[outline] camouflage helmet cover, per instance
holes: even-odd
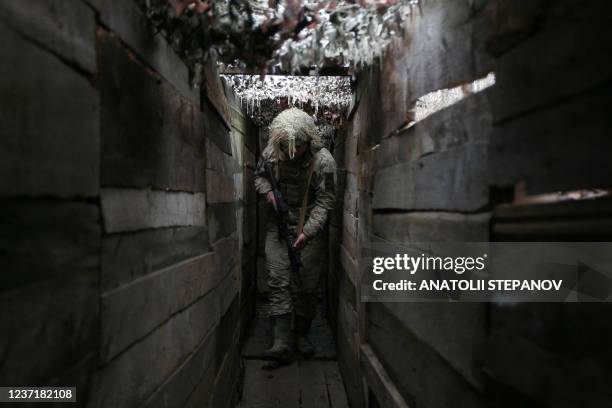
[[[269,129],[270,137],[268,142],[277,158],[283,159],[285,155],[284,149],[291,160],[295,157],[296,147],[311,142],[311,148],[315,151],[320,149],[321,145],[314,119],[304,111],[297,108],[290,108],[279,113],[272,122]]]

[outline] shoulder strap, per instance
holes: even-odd
[[[306,210],[311,179],[314,171],[315,164],[317,159],[316,154],[313,158],[311,163],[309,167],[308,174],[307,182],[301,206],[299,212],[299,221],[297,231],[298,236],[302,231],[304,226],[305,220]]]

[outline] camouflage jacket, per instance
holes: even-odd
[[[299,212],[305,192],[309,169],[314,160],[312,177],[310,185],[306,211],[306,221],[303,228],[304,233],[309,239],[315,236],[323,229],[328,217],[328,211],[333,208],[335,200],[336,168],[335,160],[329,151],[323,148],[314,153],[308,152],[301,158],[285,161],[273,159],[271,147],[265,147],[255,172],[255,188],[261,194],[266,194],[273,189],[267,177],[264,165],[267,161],[272,163],[281,191],[290,209],[290,224],[298,225]]]

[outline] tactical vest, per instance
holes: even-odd
[[[291,210],[290,213],[290,224],[298,224],[299,211],[305,192],[308,179],[309,167],[314,157],[308,153],[304,160],[295,160],[279,161],[277,171],[281,192]],[[314,204],[316,195],[311,180],[311,186],[309,193],[306,215],[306,218]]]

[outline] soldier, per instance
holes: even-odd
[[[275,220],[276,214],[269,214],[265,243],[266,265],[269,273],[270,303],[269,312],[274,328],[274,344],[265,353],[279,363],[289,363],[293,354],[292,314],[294,322],[297,349],[303,356],[312,356],[314,349],[307,336],[319,299],[320,264],[325,247],[323,233],[329,210],[333,208],[335,197],[334,192],[336,168],[335,162],[329,151],[323,147],[317,134],[313,118],[300,109],[292,108],[280,113],[271,123],[269,140],[258,163],[255,175],[255,185],[258,192],[265,195],[271,210],[276,204],[270,181],[266,176],[265,163],[271,163],[282,194],[289,207],[289,229],[297,238],[292,246],[299,251],[302,263],[298,277],[291,270],[286,243],[279,235]]]

